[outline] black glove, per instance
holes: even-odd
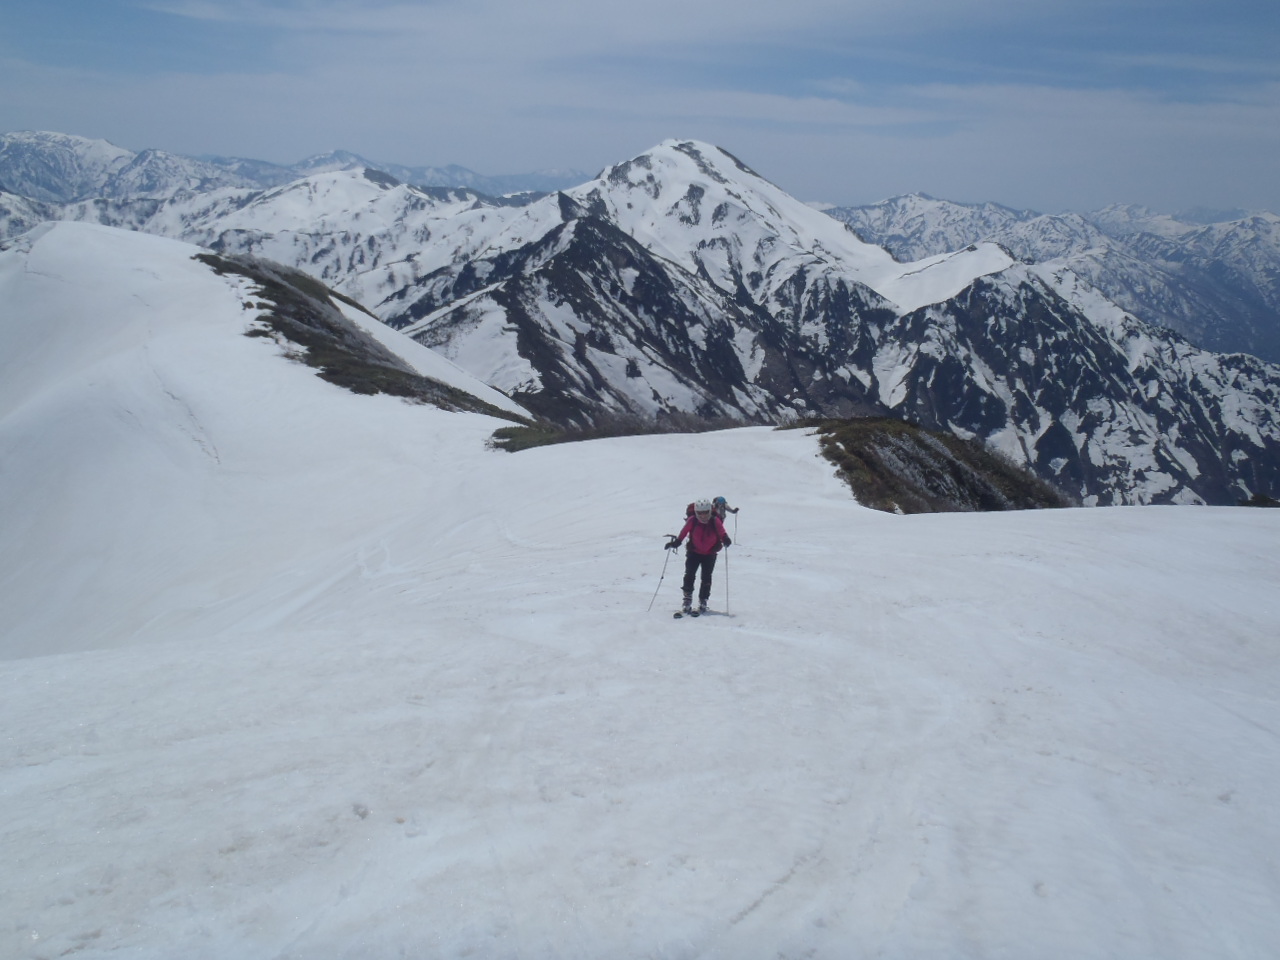
[[[726,547],[731,546],[732,542],[729,536],[727,534],[723,539],[722,543]]]
[[[681,545],[681,541],[677,540],[671,540],[665,545],[665,549],[670,550],[679,548]]]

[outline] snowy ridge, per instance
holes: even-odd
[[[1007,250],[995,243],[987,242],[957,252],[941,254],[912,263],[898,265],[896,270],[888,271],[876,281],[875,288],[906,313],[925,306],[950,300],[980,277],[996,274],[1009,268],[1013,262]]]

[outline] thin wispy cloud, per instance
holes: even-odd
[[[1236,3],[1214,8],[1192,0],[1084,0],[1030,4],[1008,0],[806,0],[786,5],[748,0],[660,0],[625,6],[589,0],[550,0],[538,5],[512,0],[91,0],[11,0],[11,27],[0,40],[0,129],[60,129],[181,152],[249,155],[284,161],[338,146],[401,163],[462,163],[487,174],[570,165],[589,170],[631,155],[670,135],[719,141],[789,190],[807,199],[857,203],[911,189],[1053,209],[1126,199],[1171,208],[1201,204],[1280,208],[1280,190],[1270,164],[1280,100],[1280,19],[1270,4]]]

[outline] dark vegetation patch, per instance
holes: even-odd
[[[880,510],[908,514],[938,512],[995,511],[1077,506],[1076,502],[1056,487],[978,441],[964,440],[947,433],[928,430],[904,421],[888,418],[865,418],[844,420],[809,420],[796,425],[817,429],[822,454],[834,464],[860,504]]]
[[[1239,502],[1242,506],[1271,508],[1280,507],[1280,501],[1260,492],[1247,499],[1241,499]]]
[[[589,426],[565,426],[543,421],[529,425],[499,428],[492,436],[489,444],[494,448],[514,452],[545,445],[624,436],[706,432],[743,426],[741,422],[724,419],[707,419],[685,414],[669,414],[664,412],[657,421],[618,416],[601,419]]]
[[[249,329],[247,337],[280,337],[302,349],[291,355],[317,370],[320,378],[358,394],[371,395],[383,393],[449,410],[477,412],[520,423],[529,423],[526,419],[496,407],[464,391],[420,374],[363,330],[349,322],[333,302],[333,297],[368,314],[363,305],[332,290],[303,272],[249,256],[202,253],[194,257],[221,275],[232,274],[246,277],[256,284],[255,296],[262,298],[252,306],[261,311],[259,318],[265,326]]]
[[[402,184],[400,181],[386,172],[369,168],[364,168],[363,175],[367,180],[387,189],[391,189]]]

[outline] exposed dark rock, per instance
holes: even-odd
[[[801,425],[817,429],[822,454],[837,466],[840,477],[847,482],[860,504],[889,512],[906,513],[993,511],[1074,506],[1076,501],[1040,477],[973,440],[963,440],[949,433],[928,430],[890,417],[861,419],[812,421]]]

